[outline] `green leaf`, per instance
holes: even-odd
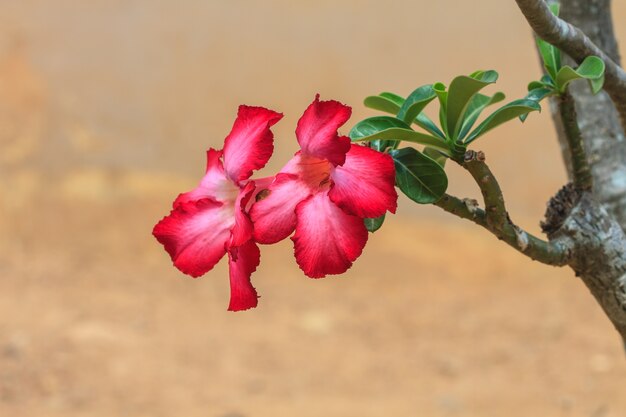
[[[550,9],[553,14],[558,17],[560,12],[560,3],[556,2],[552,3],[550,3],[549,6]]]
[[[405,141],[422,144],[436,148],[443,152],[449,153],[448,147],[442,139],[423,133],[412,130],[408,124],[398,119],[387,116],[376,116],[364,120],[356,124],[348,134],[353,142],[380,140],[399,141]]]
[[[384,92],[376,96],[367,97],[364,101],[365,106],[373,109],[390,113],[396,115],[399,111],[405,99],[393,93],[388,92]],[[375,140],[370,142],[370,146],[374,149],[381,152],[385,152],[387,148],[391,147],[397,142],[385,140]]]
[[[424,85],[413,91],[407,98],[398,113],[398,118],[408,123],[412,123],[422,111],[436,96],[432,85]]]
[[[603,73],[602,77],[596,79],[590,80],[589,81],[591,89],[593,94],[597,94],[602,88],[604,84],[605,78],[604,74]]]
[[[529,91],[525,98],[534,101],[538,103],[542,101],[545,98],[554,94],[555,94],[555,90],[551,88],[540,87]],[[523,122],[525,121],[529,113],[526,113],[519,116],[519,119]]]
[[[393,158],[396,170],[396,184],[405,195],[414,201],[421,204],[427,204],[435,202],[440,199],[447,189],[448,181],[444,170],[437,162],[425,155],[412,148],[405,148],[389,152]]]
[[[445,135],[427,115],[423,113],[420,113],[413,122],[427,131],[433,135],[445,140]]]
[[[540,82],[546,85],[546,86],[555,87],[555,84],[553,79],[550,75],[546,74],[541,77]]]
[[[423,151],[424,155],[428,156],[429,157],[439,164],[441,167],[445,167],[445,163],[447,162],[448,157],[440,152],[434,148],[429,147],[425,147]]]
[[[544,63],[544,67],[552,79],[556,79],[556,75],[561,67],[561,54],[560,50],[547,42],[537,37],[537,43],[540,54]],[[559,16],[560,6],[558,3],[551,3],[549,7],[551,11],[555,16]]]
[[[533,81],[529,83],[527,87],[527,90],[530,91],[537,89],[546,87],[547,86],[543,83],[539,81]]]
[[[590,81],[594,95],[598,92],[602,86],[605,68],[605,64],[599,57],[593,56],[588,56],[580,65],[576,70],[575,70],[569,66],[562,67],[558,72],[556,78],[556,85],[559,92],[563,93],[570,82],[579,79],[586,79]]]
[[[389,113],[396,115],[400,109],[399,105],[391,99],[379,95],[377,96],[370,96],[364,99],[364,105],[369,108]]]
[[[488,71],[475,74],[475,78],[467,76],[459,76],[453,79],[450,85],[448,92],[446,114],[446,123],[448,136],[452,139],[457,139],[460,130],[463,122],[463,118],[473,96],[486,86],[493,83],[497,80],[498,76],[497,72],[493,71]]]
[[[549,88],[547,88],[541,87],[543,88],[539,88],[531,90],[530,90],[525,98],[531,100],[538,102],[542,101],[545,98],[553,94],[554,94],[554,90]]]
[[[439,116],[440,125],[443,131],[445,136],[448,136],[448,131],[446,121],[448,92],[446,90],[446,85],[440,82],[433,84],[433,89],[440,103],[440,107]]]
[[[364,219],[364,223],[366,227],[369,232],[373,233],[380,229],[385,219],[385,213],[381,216],[376,218],[366,218]]]
[[[540,105],[535,101],[527,99],[520,99],[509,103],[495,111],[480,124],[468,137],[465,143],[468,144],[494,128],[504,123],[527,113],[534,111],[540,111],[541,109]]]
[[[502,92],[498,92],[491,97],[478,93],[472,98],[467,108],[462,126],[458,136],[459,139],[463,139],[472,127],[484,109],[489,106],[504,100],[505,96]]]
[[[379,94],[380,96],[389,100],[401,107],[405,100],[404,98],[400,96],[393,93],[388,92],[384,92]]]
[[[561,67],[561,53],[559,49],[539,38],[537,38],[537,43],[539,51],[544,63],[544,67],[552,79],[556,79],[557,73]]]

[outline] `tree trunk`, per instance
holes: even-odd
[[[583,135],[586,153],[591,169],[594,183],[593,192],[596,197],[618,221],[624,230],[626,230],[626,140],[619,116],[609,96],[603,91],[596,95],[592,95],[588,84],[584,82],[575,82],[570,84],[570,91],[574,97],[578,115],[578,123]],[[560,17],[581,29],[589,38],[617,63],[621,63],[616,40],[614,35],[610,5],[610,0],[560,0],[561,6]],[[572,172],[567,141],[564,135],[557,104],[552,100],[552,110],[565,162],[571,180]],[[564,56],[564,64],[576,65],[569,57]]]
[[[626,347],[626,208],[626,143],[624,130],[614,104],[609,96],[603,91],[594,96],[586,82],[575,82],[570,85],[570,92],[574,98],[585,150],[593,178],[592,192],[578,192],[567,186],[551,200],[547,214],[547,227],[551,241],[562,241],[571,248],[570,266],[584,282],[619,332]],[[599,47],[618,64],[620,59],[613,29],[610,0],[561,0],[561,18],[579,28]],[[551,108],[569,177],[574,178],[568,143],[563,127],[558,100],[551,100]],[[564,56],[564,64],[576,65],[569,57]]]

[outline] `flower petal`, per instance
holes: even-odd
[[[251,181],[246,184],[246,185],[240,192],[235,203],[235,223],[231,231],[231,237],[229,245],[231,247],[239,246],[252,239],[253,225],[248,214],[244,211],[247,205],[252,196],[255,189],[255,183]]]
[[[169,254],[175,266],[184,273],[194,277],[198,277],[211,270],[226,252],[226,247],[234,220],[232,209],[219,202],[209,199],[202,199],[197,201],[181,203],[156,225],[153,230],[153,234]]]
[[[286,173],[279,173],[274,181],[269,187],[267,192],[261,192],[257,197],[258,201],[253,204],[250,210],[250,216],[254,224],[253,236],[257,242],[265,244],[272,244],[284,239],[292,233],[296,225],[296,206],[310,195],[311,191],[307,184],[301,181],[297,175]]]
[[[260,107],[243,106],[239,107],[237,118],[230,133],[225,139],[224,150],[224,164],[227,176],[237,183],[250,177],[253,171],[262,168],[266,164],[273,152],[273,134],[270,128],[282,118],[282,114]]]
[[[250,281],[250,276],[256,269],[260,262],[260,252],[258,246],[250,240],[241,246],[229,250],[229,269],[231,293],[228,311],[238,311],[245,310],[256,307],[258,302],[258,296],[256,291]]]
[[[345,163],[341,166],[336,167],[330,174],[334,184],[329,193],[330,199],[348,213],[364,218],[373,218],[381,216],[388,210],[394,214],[397,206],[397,193],[394,187],[395,181],[395,170],[392,158],[388,155],[363,146],[353,145],[347,154]]]
[[[221,202],[232,201],[236,196],[239,188],[230,180],[226,176],[222,162],[220,159],[222,155],[222,151],[218,151],[211,148],[207,152],[207,161],[206,172],[198,187],[191,191],[186,193],[180,194],[174,202],[174,208],[181,204],[199,200],[205,198],[210,198]]]
[[[338,128],[344,124],[351,116],[351,108],[336,101],[319,101],[319,95],[317,95],[314,101],[305,111],[298,123],[296,131],[296,136],[304,154],[310,156],[326,159],[335,165],[342,165],[345,160],[345,155],[350,148],[350,139],[342,136],[340,137],[337,132]]]
[[[298,205],[296,209],[297,219],[296,232],[292,238],[294,242],[296,261],[307,276],[314,278],[319,278],[329,274],[340,274],[346,271],[360,255],[368,239],[367,230],[361,218],[347,214],[330,200],[324,191],[313,195]]]

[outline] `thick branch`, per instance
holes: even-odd
[[[626,125],[626,72],[606,53],[588,38],[580,29],[565,21],[553,15],[544,0],[516,0],[518,6],[537,35],[544,40],[562,50],[580,64],[588,56],[594,55],[599,57],[605,62],[606,68],[605,74],[606,78],[604,88],[612,99],[620,115],[622,125]]]
[[[581,190],[586,190],[591,189],[593,181],[591,172],[583,145],[583,138],[578,123],[575,104],[573,97],[567,91],[560,96],[558,105],[563,126],[564,134],[568,144],[570,160],[572,165],[572,174],[574,185]]]

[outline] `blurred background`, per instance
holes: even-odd
[[[513,1],[470,1],[244,0],[1,0],[0,5],[0,403],[0,416],[207,416],[211,417],[286,416],[622,416],[625,405],[626,361],[616,333],[574,273],[530,262],[484,231],[432,207],[417,206],[402,197],[399,210],[370,240],[363,255],[346,275],[318,280],[306,279],[294,262],[290,240],[263,249],[262,264],[252,279],[261,296],[259,309],[241,313],[226,312],[229,292],[225,264],[196,281],[180,274],[151,235],[152,226],[169,211],[174,196],[195,186],[204,171],[205,149],[222,145],[240,104],[263,105],[286,113],[276,129],[276,153],[263,174],[278,170],[297,148],[293,133],[297,119],[316,93],[354,106],[353,122],[373,114],[360,104],[365,96],[387,90],[406,95],[416,87],[480,69],[497,69],[502,76],[496,87],[511,99],[523,96],[527,82],[540,76],[530,31]],[[566,180],[548,110],[530,116],[525,125],[509,123],[478,142],[501,181],[516,222],[536,233],[547,200]],[[450,164],[451,192],[461,196],[479,196],[468,176]],[[615,22],[626,20],[626,4],[616,3]],[[617,26],[618,35],[626,36],[626,26]]]

